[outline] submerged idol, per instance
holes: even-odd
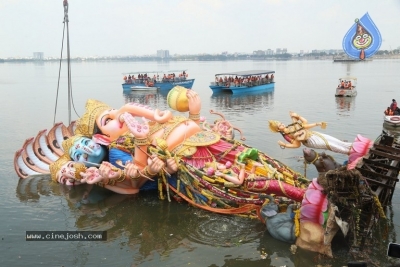
[[[200,117],[201,103],[199,96],[194,90],[183,89],[184,95],[180,95],[174,106],[170,104],[177,99],[167,97],[168,103],[182,113],[174,116],[170,110],[154,110],[147,106],[137,103],[129,103],[116,110],[101,101],[90,99],[86,103],[84,115],[76,121],[73,133],[64,141],[62,146],[65,154],[49,165],[52,180],[74,186],[81,183],[96,184],[120,194],[135,194],[143,190],[155,190],[161,199],[185,201],[198,208],[222,214],[237,214],[254,218],[260,218],[260,211],[263,205],[271,201],[271,193],[275,197],[284,197],[278,200],[283,204],[299,203],[303,201],[310,181],[284,164],[260,151],[226,135],[231,125],[226,120],[223,127],[203,127]],[[309,125],[306,120],[294,113],[290,113],[295,123],[292,130],[276,122],[277,128],[289,137],[287,147],[297,147],[317,134],[307,130],[317,124]],[[16,169],[28,169],[20,161],[15,160]],[[95,156],[96,150],[105,150]],[[326,137],[330,146],[334,144]],[[189,112],[186,117],[182,112]],[[321,242],[314,246],[319,247]]]

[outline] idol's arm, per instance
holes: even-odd
[[[139,192],[139,189],[137,188],[133,188],[129,185],[125,183],[117,183],[117,184],[113,186],[109,185],[105,185],[104,188],[105,188],[112,191],[116,193],[123,194],[135,194]]]
[[[187,94],[189,105],[189,119],[193,120],[194,121],[198,124],[200,124],[200,117],[201,105],[201,101],[199,96],[195,91],[191,90],[187,90]]]
[[[292,120],[292,122],[297,122],[299,120],[304,124],[302,125],[307,124],[308,121],[303,117],[294,112],[290,111],[289,113]]]
[[[325,122],[316,122],[318,123],[307,124],[303,124],[303,126],[305,129],[309,129],[317,126],[321,126],[322,129],[325,129],[327,125],[327,123]]]
[[[278,143],[281,147],[282,148],[299,148],[301,146],[301,142],[297,140],[293,140],[293,142],[291,143],[285,143],[281,141],[278,141]]]

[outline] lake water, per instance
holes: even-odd
[[[213,266],[318,266],[345,266],[352,258],[343,244],[333,244],[334,260],[303,250],[291,255],[290,245],[273,239],[265,230],[265,226],[257,220],[211,214],[181,203],[159,200],[155,194],[140,194],[136,196],[124,196],[98,190],[90,193],[90,203],[82,203],[85,186],[70,188],[50,182],[49,176],[40,176],[20,181],[13,168],[13,156],[27,138],[35,136],[40,130],[52,128],[55,110],[58,110],[54,121],[68,123],[67,65],[62,65],[58,104],[55,108],[59,68],[59,63],[30,64],[1,63],[0,68],[1,109],[0,120],[2,124],[0,154],[0,175],[2,182],[0,189],[0,225],[1,229],[0,266]],[[334,63],[330,60],[303,61],[154,62],[91,62],[73,63],[71,67],[72,75],[73,120],[83,113],[85,101],[89,98],[101,100],[114,107],[118,107],[129,101],[138,101],[162,109],[167,108],[165,94],[140,92],[123,92],[121,84],[124,72],[137,71],[187,69],[190,78],[196,78],[193,88],[202,98],[202,115],[212,121],[218,117],[209,114],[210,109],[223,113],[233,125],[242,129],[249,145],[254,146],[283,162],[299,172],[304,173],[301,149],[280,149],[277,142],[282,137],[269,131],[268,120],[275,119],[289,124],[289,110],[295,111],[312,122],[326,121],[329,125],[324,132],[340,139],[352,141],[358,133],[373,140],[381,133],[383,126],[383,112],[393,98],[399,98],[400,76],[400,60],[376,60],[358,63]],[[253,69],[265,69],[276,70],[274,91],[238,97],[230,95],[213,95],[208,86],[216,73]],[[372,260],[382,266],[391,266],[397,262],[385,256],[388,242],[397,242],[400,226],[397,222],[400,218],[399,189],[394,195],[392,205],[387,212],[389,221],[382,226],[379,245],[372,250],[366,250]],[[48,241],[40,242],[25,242],[25,230],[107,230],[108,240],[95,242]],[[358,95],[354,98],[334,98],[339,77],[349,75],[358,77]],[[316,177],[316,171],[310,165],[305,172],[309,178]],[[341,163],[346,159],[341,155],[328,153]]]

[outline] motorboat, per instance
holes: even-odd
[[[400,126],[400,116],[398,115],[391,115],[393,116],[388,115],[384,115],[384,123],[391,126]]]
[[[344,77],[339,78],[339,83],[337,87],[336,86],[336,91],[335,96],[338,97],[353,97],[357,95],[357,78],[355,77],[346,76]]]
[[[133,90],[132,87],[136,87],[133,89],[144,87],[155,87],[159,89],[165,91],[170,91],[173,87],[178,85],[186,88],[191,89],[194,83],[195,79],[189,79],[188,76],[187,70],[167,70],[165,71],[161,70],[159,71],[138,71],[123,73],[124,77],[124,83],[122,84],[123,90]]]
[[[148,86],[134,85],[136,86],[131,86],[131,90],[134,91],[149,91],[156,90],[159,88],[157,87],[151,86],[153,87]]]
[[[215,81],[211,82],[210,86],[209,86],[214,93],[229,92],[234,94],[254,92],[258,91],[273,90],[275,85],[274,76],[275,71],[271,70],[249,70],[247,71],[238,71],[234,72],[222,73],[215,74]]]

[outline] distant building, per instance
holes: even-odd
[[[266,55],[273,55],[274,53],[275,52],[271,49],[267,49],[266,51]]]
[[[44,53],[42,52],[34,52],[33,54],[33,58],[36,60],[44,60]]]
[[[253,55],[258,56],[264,56],[265,55],[265,51],[261,50],[256,50],[258,51],[253,51]]]
[[[278,49],[277,47],[276,52],[277,55],[282,54],[282,51],[279,47]]]
[[[170,57],[169,50],[157,50],[157,57],[162,58],[168,58]]]
[[[282,50],[282,54],[286,54],[287,52],[287,48],[283,48]]]

